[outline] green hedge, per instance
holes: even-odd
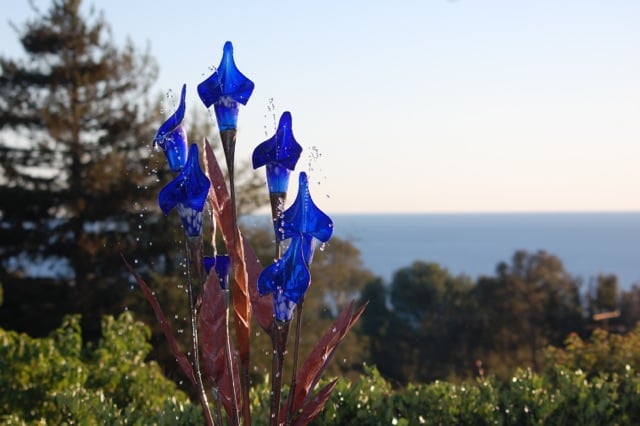
[[[613,336],[598,331],[588,342],[571,335],[564,349],[550,349],[543,375],[524,369],[506,383],[490,377],[460,385],[443,382],[415,385],[396,390],[374,368],[365,367],[366,371],[357,382],[340,381],[325,409],[314,424],[321,425],[478,425],[579,424],[584,425],[621,424],[640,424],[640,376],[638,372],[640,333],[638,329],[626,336]],[[10,331],[0,331],[0,423],[12,425],[42,424],[123,425],[183,425],[202,424],[201,412],[173,382],[164,377],[157,363],[146,361],[150,349],[148,328],[126,313],[117,318],[105,317],[103,321],[103,338],[95,345],[83,346],[78,316],[67,317],[62,326],[46,338],[37,339]],[[269,384],[257,384],[252,390],[253,425],[267,424]]]
[[[79,315],[66,317],[61,327],[53,332],[49,337],[37,339],[11,331],[0,330],[0,423],[9,425],[44,424],[118,425],[125,424],[137,425],[148,424],[198,424],[201,417],[200,409],[190,403],[185,393],[176,388],[175,383],[165,378],[156,362],[145,362],[151,348],[149,342],[150,330],[140,322],[134,322],[130,314],[126,313],[117,318],[105,317],[102,323],[103,338],[94,346],[82,346]]]

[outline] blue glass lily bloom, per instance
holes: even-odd
[[[203,172],[200,166],[198,154],[198,149],[196,144],[192,144],[189,149],[187,160],[186,164],[179,174],[160,191],[158,199],[161,210],[166,215],[175,207],[177,208],[182,222],[185,233],[188,237],[200,236],[202,233],[202,214],[210,186],[210,182]]]
[[[273,292],[274,308],[276,319],[280,321],[291,321],[294,307],[302,298],[308,289],[311,281],[311,276],[308,267],[309,261],[308,256],[311,237],[300,235],[293,239],[282,258],[263,270],[258,278],[257,283],[259,294],[263,296]]]
[[[286,193],[288,187],[290,171],[294,170],[303,149],[295,139],[292,130],[292,120],[291,113],[287,111],[281,115],[275,135],[255,148],[252,156],[253,168],[256,169],[266,165],[266,171],[268,187],[270,193]]]
[[[280,223],[280,239],[285,239],[294,237],[299,234],[309,235],[322,242],[327,242],[330,238],[333,232],[333,223],[329,216],[324,213],[316,206],[311,197],[308,185],[308,179],[305,172],[301,172],[299,176],[299,183],[297,196],[293,203],[283,214]]]
[[[165,155],[171,171],[178,172],[186,165],[188,147],[186,130],[184,124],[186,89],[186,85],[182,86],[180,101],[178,108],[161,126],[158,130],[154,138],[154,145],[160,147],[163,151]]]
[[[238,104],[246,105],[254,89],[254,83],[241,73],[238,69],[234,61],[233,54],[233,47],[231,42],[227,41],[224,46],[222,59],[216,71],[204,81],[198,85],[197,90],[202,101],[208,109],[213,104],[218,125],[220,131],[236,129],[237,125],[238,108]]]

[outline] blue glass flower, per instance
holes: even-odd
[[[160,191],[158,199],[161,210],[166,215],[175,207],[177,207],[183,226],[185,233],[189,237],[200,236],[202,232],[202,213],[210,186],[210,182],[201,169],[198,154],[198,149],[196,144],[191,144],[189,151],[186,164],[179,174]]]
[[[286,193],[288,187],[290,171],[294,170],[301,153],[302,148],[295,139],[292,130],[292,118],[290,112],[285,111],[280,118],[276,133],[274,136],[257,146],[254,151],[252,157],[254,170],[266,164],[266,171],[268,187],[270,193]]]
[[[297,196],[293,203],[283,214],[280,223],[280,239],[285,239],[294,237],[299,234],[309,235],[322,242],[327,242],[330,238],[333,232],[333,223],[331,219],[315,205],[311,197],[308,186],[308,179],[305,172],[301,172],[299,176],[299,183]]]
[[[228,283],[230,267],[230,259],[229,255],[218,255],[214,257],[207,256],[203,258],[204,267],[207,274],[210,272],[211,268],[214,268],[218,277],[221,289],[225,290],[228,289]]]
[[[280,259],[262,271],[257,282],[259,294],[263,296],[273,292],[274,308],[276,319],[280,321],[288,321],[292,319],[294,306],[300,301],[310,285],[311,277],[308,267],[310,259],[307,259],[311,237],[300,235],[293,239],[281,259]]]
[[[158,130],[154,138],[154,144],[162,149],[166,157],[171,171],[178,172],[183,168],[187,160],[187,136],[185,127],[183,123],[185,112],[186,84],[182,86],[180,101],[178,108],[162,125]]]
[[[246,77],[237,69],[233,56],[233,47],[231,42],[227,41],[224,46],[222,59],[218,68],[210,77],[198,85],[197,90],[202,101],[207,108],[214,104],[214,108],[218,125],[220,131],[236,129],[237,125],[238,108],[238,104],[246,104],[254,88],[254,83]]]

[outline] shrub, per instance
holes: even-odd
[[[61,327],[55,330],[47,338],[32,338],[26,335],[0,329],[0,401],[0,422],[4,424],[108,424],[146,424],[153,418],[159,423],[175,424],[175,420],[186,420],[185,424],[197,418],[199,409],[191,405],[185,393],[179,390],[175,383],[166,378],[157,363],[145,361],[151,348],[149,342],[150,330],[141,323],[134,321],[130,313],[124,313],[116,319],[107,315],[102,322],[102,338],[95,346],[87,345],[83,347],[79,316],[66,316]],[[173,421],[165,422],[160,420],[170,415]]]

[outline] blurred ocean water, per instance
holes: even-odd
[[[517,213],[513,214],[390,214],[334,215],[335,235],[351,241],[360,249],[365,266],[388,282],[396,270],[409,265],[416,260],[436,262],[447,268],[452,274],[465,274],[473,278],[483,275],[493,275],[500,260],[509,262],[515,250],[522,249],[531,252],[542,250],[559,257],[570,274],[582,278],[585,285],[599,274],[616,274],[621,288],[628,288],[634,283],[640,284],[640,213]]]

